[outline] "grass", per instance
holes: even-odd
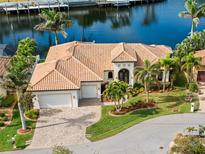
[[[157,117],[165,115],[180,113],[186,113],[190,112],[190,107],[191,107],[190,103],[185,102],[186,92],[183,90],[176,90],[171,92],[165,93],[154,93],[150,94],[150,98],[155,100],[157,103],[158,108],[154,109],[148,109],[140,110],[121,116],[113,116],[109,115],[109,111],[113,109],[113,106],[103,106],[102,109],[102,115],[100,121],[88,127],[87,127],[86,131],[87,137],[89,140],[94,141],[100,140],[114,135],[134,125],[146,120]],[[135,102],[139,100],[144,99],[144,95],[140,95],[129,100],[125,105],[129,105],[130,103]],[[198,102],[198,98],[199,97],[195,96],[194,100],[197,104]]]
[[[26,147],[26,141],[31,140],[33,135],[33,133],[22,135],[18,135],[17,132],[18,129],[21,128],[21,122],[19,114],[18,109],[14,109],[13,112],[13,119],[11,125],[10,125],[5,128],[1,130],[0,131],[0,151],[9,151],[19,149],[22,149]],[[26,122],[27,126],[30,127],[34,129],[35,127],[35,122],[27,121]],[[14,148],[11,142],[12,136],[13,138],[16,134],[16,149],[14,149]]]

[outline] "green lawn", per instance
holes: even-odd
[[[190,103],[185,103],[185,98],[186,94],[184,90],[176,90],[171,92],[165,93],[154,93],[150,94],[150,98],[155,100],[157,103],[158,108],[154,109],[148,109],[136,111],[123,116],[110,116],[109,113],[110,110],[113,109],[113,106],[103,106],[102,109],[102,113],[101,120],[87,128],[86,132],[87,136],[87,138],[93,141],[101,140],[101,139],[109,137],[118,133],[136,124],[146,120],[149,119],[160,116],[165,115],[179,113],[185,113],[190,112]],[[127,105],[131,103],[144,98],[144,94],[139,96],[135,97],[128,101]],[[197,103],[198,105],[198,96],[195,96],[193,101]]]
[[[32,139],[33,133],[28,134],[24,135],[17,135],[17,131],[20,127],[21,129],[21,123],[19,114],[18,109],[14,109],[13,112],[13,117],[12,124],[8,126],[2,130],[0,130],[0,151],[6,151],[15,150],[12,145],[11,143],[11,139],[15,134],[16,136],[16,145],[17,149],[22,149],[26,147],[26,141]],[[27,126],[32,127],[30,128],[35,128],[35,122],[27,121],[26,122]]]

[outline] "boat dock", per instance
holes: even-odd
[[[27,2],[8,2],[0,3],[0,12],[7,13],[5,14],[18,13],[16,14],[23,13],[38,12],[40,13],[42,9],[54,9],[63,10],[76,7],[98,6],[104,6],[123,7],[129,6],[133,3],[149,3],[161,1],[163,0],[101,0],[97,1],[89,0],[78,0],[80,1],[72,0],[67,0],[51,2],[48,0],[48,2],[44,2],[44,3],[36,1],[34,2],[29,1]]]

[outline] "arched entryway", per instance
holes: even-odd
[[[118,74],[118,78],[121,82],[122,81],[129,83],[129,70],[125,69],[121,69]]]

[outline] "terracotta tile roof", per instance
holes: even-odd
[[[196,51],[195,54],[196,57],[200,57],[201,59],[201,65],[205,65],[205,50],[199,50],[201,51]]]
[[[12,59],[10,57],[0,56],[0,76],[1,78],[4,74],[6,70],[6,64],[7,66],[10,61]]]
[[[104,77],[104,70],[113,70],[113,62],[134,62],[138,65],[142,66],[144,60],[148,60],[153,62],[171,52],[171,48],[164,46],[151,46],[140,44],[123,43],[103,44],[72,42],[68,43],[56,46],[50,48],[45,63],[37,65],[35,69],[31,80],[31,84],[32,90],[36,91],[41,90],[52,90],[75,89],[80,89],[81,83],[83,81],[103,81]]]

